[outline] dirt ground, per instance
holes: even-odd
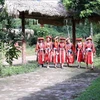
[[[64,67],[63,69],[59,68],[54,68],[52,65],[51,68],[48,68],[44,67],[39,69],[34,72],[33,72],[26,74],[15,75],[10,77],[2,78],[0,78],[0,100],[73,100],[92,83],[90,82],[97,78],[100,74],[100,70],[96,69],[92,71],[88,69],[85,69],[85,67],[83,67],[79,69],[78,68],[74,66],[70,67]],[[33,59],[32,55],[31,57],[27,57],[27,60],[33,60]],[[19,58],[20,60],[19,62],[15,61],[14,64],[22,63],[21,62],[21,58]],[[34,58],[35,60],[35,57]]]

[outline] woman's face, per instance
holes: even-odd
[[[40,40],[40,43],[44,42],[42,41],[44,40]]]
[[[64,40],[61,40],[61,42],[64,42]]]
[[[70,43],[70,39],[68,39],[67,42]]]
[[[50,38],[47,38],[47,41],[50,41]]]
[[[81,43],[81,41],[78,42]]]
[[[91,41],[89,38],[88,42],[90,43]]]
[[[58,40],[59,39],[54,40],[57,42]]]

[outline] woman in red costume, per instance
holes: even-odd
[[[82,38],[77,38],[76,41],[77,41],[76,48],[76,52],[78,65],[78,69],[79,68],[81,67],[80,63],[81,64],[82,61],[83,63],[83,45]]]
[[[53,62],[55,66],[56,69],[57,67],[58,61],[58,57],[59,51],[58,53],[59,47],[59,37],[58,36],[54,38],[53,49]]]
[[[38,40],[36,47],[37,56],[38,64],[41,64],[39,65],[43,67],[44,62],[44,58],[45,54],[44,52],[45,48],[44,39],[43,37],[39,37]]]
[[[61,37],[63,38],[60,38],[59,49],[59,62],[61,65],[61,67],[62,69],[65,62],[66,53],[65,50],[65,38]]]
[[[87,66],[87,69],[89,64],[91,65],[91,69],[95,68],[94,67],[93,64],[93,55],[94,55],[96,51],[93,43],[92,40],[91,36],[87,38],[86,39],[86,43],[84,44],[84,48],[85,58],[85,62]]]
[[[52,62],[52,37],[51,36],[47,36],[46,38],[45,47],[45,62],[47,62],[48,63],[47,68],[49,68],[49,63]]]
[[[68,66],[70,65],[68,64],[73,64],[74,62],[74,47],[69,38],[67,38],[66,41],[66,61]]]

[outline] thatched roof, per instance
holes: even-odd
[[[66,10],[62,3],[55,1],[57,2],[53,2],[56,0],[45,1],[47,0],[39,0],[41,1],[35,0],[5,0],[5,6],[3,7],[6,7],[8,14],[15,17],[20,17],[21,19],[22,15],[22,12],[26,13],[25,14],[25,18],[31,18],[38,19],[40,23],[47,24],[60,25],[64,25],[64,20],[66,17],[70,17],[70,15]]]
[[[33,16],[38,15],[51,17],[55,17],[53,16],[58,17],[64,17],[69,16],[67,12],[66,11],[66,10],[62,4],[58,2],[54,2],[51,0],[51,2],[49,1],[50,2],[42,1],[27,0],[5,0],[5,6],[7,10],[7,11],[9,14],[10,15],[16,16],[20,16],[20,12],[24,11],[25,12],[30,15],[35,15]],[[28,17],[27,15],[26,17]]]
[[[58,0],[5,0],[5,4],[4,6],[7,10],[8,14],[12,16],[21,18],[22,16],[22,12],[24,12],[25,16],[25,18],[29,18],[38,19],[39,21],[39,23],[44,24],[62,25],[66,24],[64,23],[64,19],[68,18],[72,18],[73,14],[73,13],[74,12],[66,11],[66,9],[63,5],[62,3],[58,2],[56,1]],[[90,20],[97,21],[99,20],[100,22],[100,16],[94,15],[96,16],[92,16],[88,17]],[[79,19],[81,18],[77,19],[76,19],[79,23],[80,21],[80,20],[82,21],[83,19]]]

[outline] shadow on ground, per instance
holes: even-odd
[[[86,72],[71,78],[62,82],[58,84],[55,84],[55,86],[53,86],[46,88],[34,93],[32,93],[24,97],[17,99],[20,100],[73,100],[83,91],[92,83],[90,82],[97,78],[100,74],[100,70],[96,69],[92,71],[88,71]],[[57,78],[59,78],[58,76]]]

